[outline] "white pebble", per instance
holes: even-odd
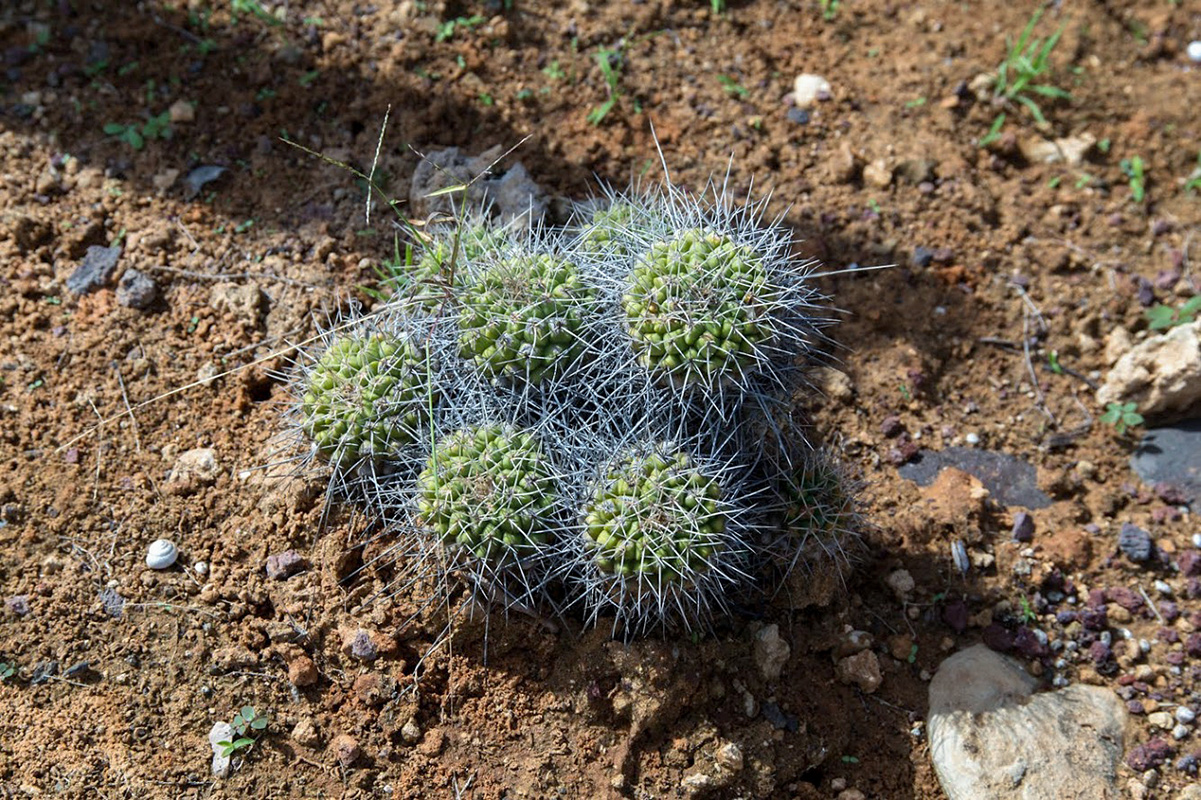
[[[193,565],[193,569],[198,575],[203,576],[208,573],[208,566],[207,562],[203,561],[198,561]]]
[[[1192,40],[1187,46],[1186,51],[1189,59],[1194,62],[1201,62],[1201,40]]]
[[[1145,654],[1150,652],[1151,644],[1148,640],[1144,639],[1139,639],[1139,645],[1140,651]]]
[[[1188,724],[1194,721],[1196,716],[1194,711],[1190,708],[1186,706],[1178,706],[1175,711],[1175,717],[1177,721],[1183,724]]]
[[[1173,728],[1172,733],[1173,738],[1177,740],[1181,740],[1187,737],[1191,731],[1186,725],[1178,725]]]
[[[966,575],[970,568],[970,563],[964,542],[961,540],[955,540],[951,545],[951,551],[952,559],[956,567],[962,574]]]
[[[1201,534],[1194,534],[1192,538],[1192,542],[1195,547],[1201,548]]]
[[[965,441],[970,445],[975,445],[980,442],[980,438],[978,434],[974,433],[968,433],[965,437]]]
[[[147,550],[145,560],[147,566],[153,569],[160,570],[169,568],[175,563],[178,557],[178,551],[176,547],[171,541],[164,539],[159,539],[150,544]]]
[[[813,74],[801,74],[795,79],[792,98],[796,106],[801,109],[811,108],[818,100],[830,98],[831,86],[827,80],[821,76]]]
[[[1162,596],[1171,597],[1173,593],[1171,586],[1162,580],[1155,580],[1154,585],[1157,592]]]

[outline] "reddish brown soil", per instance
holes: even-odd
[[[1077,587],[1147,586],[1155,576],[1113,557],[1121,521],[1145,526],[1168,554],[1186,550],[1192,530],[1150,494],[1127,491],[1130,441],[1101,423],[1088,381],[1105,372],[1104,339],[1117,326],[1143,330],[1137,281],[1187,267],[1201,201],[1182,189],[1201,143],[1201,74],[1182,53],[1201,34],[1201,18],[1187,2],[1066,2],[1043,21],[1043,34],[1067,22],[1049,79],[1072,92],[1071,101],[1044,102],[1051,138],[1086,133],[1105,143],[1078,167],[1027,162],[1015,141],[1038,134],[1028,114],[1012,109],[1000,142],[978,147],[998,109],[957,86],[997,66],[1035,4],[843,1],[829,20],[816,2],[735,1],[719,16],[705,2],[429,3],[290,2],[283,26],[230,15],[230,5],[21,1],[0,11],[0,289],[0,596],[27,596],[28,614],[0,610],[0,661],[16,668],[0,685],[0,795],[94,797],[682,797],[728,741],[740,746],[746,763],[709,792],[709,797],[834,797],[847,786],[873,798],[940,798],[922,732],[928,676],[948,653],[977,641],[989,620],[1009,619],[1055,564]],[[896,263],[896,269],[823,279],[846,319],[836,332],[853,393],[811,405],[817,428],[864,480],[865,548],[847,587],[823,607],[767,611],[793,649],[780,682],[765,683],[752,660],[753,623],[741,618],[701,641],[648,641],[625,646],[573,628],[554,633],[523,617],[490,620],[485,664],[483,620],[459,617],[447,642],[417,667],[447,621],[435,612],[406,627],[423,587],[364,605],[394,574],[386,564],[357,572],[366,525],[347,513],[326,514],[311,485],[263,478],[287,388],[270,375],[288,364],[282,343],[310,336],[321,313],[353,296],[393,245],[387,222],[364,223],[362,187],[349,174],[281,143],[281,136],[361,166],[369,165],[387,108],[392,116],[379,167],[388,188],[404,198],[420,150],[510,148],[550,193],[579,200],[605,181],[660,177],[651,123],[676,182],[694,186],[725,170],[734,193],[768,191],[809,254],[834,267]],[[1034,514],[1038,530],[1028,559],[1008,539],[1013,508],[977,508],[964,486],[940,485],[933,506],[899,474],[882,423],[892,415],[925,447],[961,444],[965,435],[1035,463],[1054,504]],[[153,275],[162,297],[145,312],[119,306],[111,287],[77,298],[64,285],[90,244],[124,243],[120,265]],[[208,730],[247,703],[269,714],[269,727],[227,780],[210,777]],[[850,629],[872,632],[884,684],[870,696],[836,679],[833,654]],[[183,98],[196,116],[136,149],[102,130],[107,123],[140,124]],[[799,125],[783,98],[799,72],[824,74],[834,94]],[[221,473],[212,484],[166,481],[180,451],[214,447]],[[1163,642],[1148,655],[1153,687],[1174,703],[1195,700],[1192,672],[1169,675]],[[595,55],[621,48],[620,97],[598,125],[586,117],[609,96]],[[187,568],[153,573],[142,562],[149,541],[173,538]],[[286,582],[266,578],[265,557],[292,547],[312,566]],[[262,306],[241,311],[212,301],[223,283],[262,290]],[[948,549],[957,537],[996,561],[961,578]],[[188,200],[181,177],[199,163],[230,170]],[[1135,203],[1119,162],[1137,155],[1146,163],[1146,199]],[[383,656],[370,665],[353,658],[347,641],[361,628],[372,634]],[[746,714],[746,694],[797,720],[794,731]],[[942,608],[963,598],[973,621],[961,635],[942,622]],[[917,587],[904,603],[884,583],[897,567],[912,573]],[[1048,330],[1031,348],[1034,388],[1021,347],[1039,310]],[[1167,798],[1189,779],[1167,765],[1156,793]],[[1116,678],[1074,663],[1067,677],[1117,686]],[[99,594],[108,586],[127,600],[120,619],[106,613]],[[896,173],[886,187],[861,168],[879,160]],[[36,665],[58,661],[57,677],[31,685]],[[436,42],[444,20],[483,16]],[[1138,616],[1127,627],[1152,639],[1158,622]],[[233,373],[192,386],[207,364]],[[936,251],[931,264],[913,266],[918,247]],[[1045,370],[1052,350],[1071,375]],[[1129,744],[1151,735],[1136,717]],[[1053,613],[1033,622],[1056,636]],[[1028,304],[1010,282],[1023,275]],[[1123,675],[1138,659],[1118,653]],[[316,737],[293,733],[306,720]]]

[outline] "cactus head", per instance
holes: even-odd
[[[424,249],[417,263],[412,267],[408,298],[427,308],[435,308],[446,302],[451,301],[464,284],[465,266],[489,254],[503,252],[507,244],[504,233],[494,229],[484,222],[464,225],[436,236]],[[456,253],[456,235],[458,240]]]
[[[593,211],[591,223],[583,228],[580,241],[583,251],[591,257],[615,256],[620,257],[628,256],[631,251],[631,227],[636,221],[637,210],[631,202],[617,201]]]
[[[656,242],[633,269],[622,301],[627,329],[640,362],[653,373],[676,385],[716,387],[740,381],[746,372],[754,370],[774,335],[774,326],[769,314],[778,301],[767,270],[753,249],[736,243],[726,235],[690,228],[668,241]]]
[[[557,500],[556,485],[539,441],[533,434],[498,425],[485,425],[460,429],[437,442],[426,468],[417,479],[418,507],[423,525],[434,532],[443,545],[458,552],[467,551],[480,560],[496,565],[529,557],[554,537]]]
[[[300,404],[301,427],[319,455],[337,469],[347,469],[366,462],[378,465],[395,456],[399,450],[417,440],[427,416],[431,401],[437,401],[437,390],[432,382],[430,356],[426,349],[382,332],[336,338],[306,374]]]
[[[562,375],[583,353],[582,333],[596,293],[582,282],[580,273],[572,262],[555,254],[521,254],[492,265],[475,276],[463,291],[461,311],[458,319],[460,355],[474,362],[483,374],[493,380],[518,380],[537,385],[546,377]]]
[[[726,517],[720,507],[722,491],[720,482],[696,469],[686,453],[659,446],[648,453],[633,455],[609,470],[584,507],[584,544],[599,573],[650,586],[673,584],[686,587],[711,569],[714,560],[723,548]]]

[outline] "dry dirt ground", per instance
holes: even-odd
[[[1171,797],[1193,778],[1176,764],[1197,746],[1152,730],[1143,711],[1198,703],[1196,657],[1184,645],[1201,619],[1175,563],[1192,549],[1192,519],[1138,481],[1126,464],[1135,439],[1103,423],[1090,385],[1107,371],[1106,338],[1118,327],[1143,336],[1145,304],[1190,297],[1201,199],[1186,187],[1201,143],[1201,70],[1183,52],[1201,33],[1201,9],[1186,0],[1084,0],[1049,4],[1036,35],[1064,28],[1044,80],[1070,92],[1071,99],[1038,98],[1048,123],[1040,130],[1028,110],[977,98],[973,77],[996,69],[1038,4],[946,1],[732,2],[719,14],[706,2],[263,2],[282,24],[255,16],[253,2],[18,1],[0,10],[0,504],[0,664],[0,797],[684,797],[708,779],[708,797],[940,798],[923,732],[928,677],[947,654],[981,640],[1016,640],[1034,672],[1114,686],[1134,709],[1127,748],[1159,735],[1174,748],[1153,777],[1121,768],[1153,797]],[[896,268],[822,279],[845,318],[835,333],[846,378],[808,403],[817,430],[863,480],[864,545],[846,587],[819,607],[754,609],[699,640],[616,643],[568,625],[556,633],[518,614],[485,625],[460,615],[450,638],[418,667],[447,622],[435,609],[407,627],[424,587],[365,604],[392,574],[358,546],[371,531],[353,514],[325,511],[315,483],[271,479],[263,472],[287,397],[285,343],[305,339],[324,312],[358,296],[394,243],[388,220],[364,221],[362,182],[283,143],[283,137],[363,167],[370,163],[387,108],[392,117],[378,166],[382,181],[402,198],[421,152],[454,145],[473,153],[523,142],[514,155],[551,194],[582,200],[603,181],[661,180],[651,123],[676,182],[693,187],[728,169],[732,192],[769,191],[808,254],[833,268],[890,263]],[[961,474],[923,491],[897,472],[915,450],[971,443],[1027,459],[1052,503],[1036,511],[1033,542],[1011,542],[1013,514]],[[1175,590],[1180,618],[1163,624],[1147,606],[1111,604],[1112,653],[1066,659],[1031,642],[1031,629],[1061,641],[1086,635],[1055,616],[1094,589],[1153,590],[1157,578]],[[208,730],[246,704],[270,721],[226,779],[211,777]],[[850,630],[868,631],[884,681],[870,695],[835,674]],[[65,284],[91,245],[121,245],[116,275],[100,290],[77,296]],[[765,681],[752,658],[754,631],[775,622],[792,651],[780,680]],[[1138,567],[1116,553],[1123,521],[1151,531],[1165,563]],[[141,311],[117,302],[116,284],[130,268],[152,277],[159,296]],[[1095,142],[1076,163],[1041,163],[1031,144],[1074,135]],[[803,113],[785,99],[798,73],[824,75],[831,95]],[[180,545],[180,566],[160,573],[144,567],[145,545],[161,536]],[[181,452],[213,448],[212,474],[170,475]],[[293,549],[308,566],[285,581],[267,577],[266,557]],[[226,168],[216,181],[190,188],[184,178],[202,164]],[[964,539],[973,568],[961,575],[949,547]],[[1121,641],[1119,627],[1153,643],[1147,655]],[[897,593],[885,579],[907,569],[916,586]],[[996,142],[979,146],[1000,110],[1008,113]],[[1142,186],[1131,186],[1134,158],[1143,164]]]

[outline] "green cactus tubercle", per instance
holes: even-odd
[[[453,299],[456,292],[463,284],[464,266],[488,253],[500,251],[504,245],[504,239],[502,234],[482,223],[460,229],[457,254],[453,233],[437,237],[426,247],[412,270],[410,296],[425,308],[433,308]]]
[[[464,548],[485,561],[496,562],[509,557],[524,557],[551,540],[554,528],[553,512],[556,502],[555,482],[536,436],[495,424],[457,430],[439,441],[418,481],[418,508],[422,521],[447,547]]]
[[[669,377],[675,384],[720,384],[733,381],[756,363],[758,355],[774,334],[769,312],[778,295],[760,258],[751,248],[736,244],[729,237],[693,228],[666,242],[657,242],[633,270],[622,301],[632,345],[641,363],[651,371]]]
[[[364,461],[379,462],[386,459],[400,448],[415,441],[426,418],[432,391],[429,358],[425,349],[383,333],[337,339],[321,356],[309,372],[300,405],[303,432],[313,443],[321,456],[336,466],[345,467]]]
[[[524,379],[536,385],[549,375],[557,374],[580,356],[583,344],[580,335],[595,292],[583,284],[575,264],[558,256],[539,254],[508,259],[487,269],[463,291],[460,315],[458,320],[460,355],[472,361],[490,378]]]
[[[597,568],[603,573],[646,581],[653,585],[673,583],[687,585],[692,578],[709,570],[713,558],[721,550],[727,515],[719,508],[722,492],[720,483],[694,467],[689,457],[683,452],[670,453],[660,449],[645,455],[632,456],[609,471],[584,508],[585,543]]]
[[[628,202],[616,202],[607,207],[596,210],[593,214],[591,223],[583,229],[582,242],[585,252],[593,256],[610,254],[620,256],[629,255],[628,248],[629,231],[634,220],[635,208]]]

